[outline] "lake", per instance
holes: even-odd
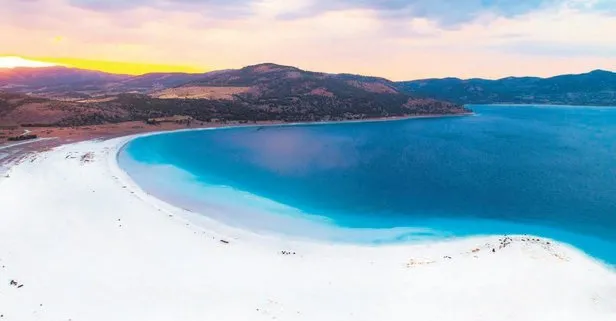
[[[600,107],[491,106],[468,106],[477,113],[471,116],[374,122],[258,127],[187,131],[140,137],[128,143],[118,156],[120,165],[144,190],[170,203],[208,216],[227,224],[263,233],[274,233],[315,240],[375,244],[416,241],[476,235],[505,234],[531,234],[555,239],[573,245],[610,264],[616,264],[616,108]]]

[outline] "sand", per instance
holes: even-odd
[[[373,247],[321,243],[254,233],[225,226],[202,215],[185,211],[162,202],[140,190],[118,167],[115,156],[119,147],[130,138],[123,137],[104,141],[80,142],[29,155],[10,167],[6,176],[0,177],[0,320],[71,320],[75,321],[170,320],[333,320],[439,320],[616,321],[616,272],[575,249],[553,241],[529,236],[489,236],[428,243]]]
[[[234,100],[236,95],[250,91],[252,87],[227,87],[205,86],[182,86],[184,87],[167,88],[152,94],[153,97],[163,99],[206,99],[229,100]]]

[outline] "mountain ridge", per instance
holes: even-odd
[[[616,73],[601,69],[597,69],[586,73],[559,75],[545,78],[539,77],[507,77],[494,80],[477,78],[468,79],[452,78],[434,78],[396,82],[396,88],[403,92],[420,97],[427,96],[460,104],[495,104],[499,103],[528,104],[596,105],[616,106]]]
[[[1,125],[3,121],[9,125],[73,126],[102,124],[129,121],[146,121],[160,117],[185,116],[201,122],[254,121],[301,122],[348,120],[426,115],[460,114],[470,112],[460,105],[428,98],[418,98],[398,91],[393,82],[380,78],[346,74],[342,75],[306,71],[296,67],[265,63],[237,69],[218,71],[201,74],[175,73],[155,73],[138,76],[117,75],[66,68],[53,68],[18,70],[12,76],[0,75],[0,90],[23,95],[19,97],[0,96]],[[28,97],[40,99],[33,103]]]

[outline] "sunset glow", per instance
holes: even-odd
[[[455,1],[455,5],[443,5],[443,1],[410,0],[406,1],[392,0],[383,1],[261,0],[207,1],[165,0],[114,1],[92,0],[39,0],[35,1],[12,1],[0,11],[0,28],[3,32],[0,54],[7,53],[47,63],[59,63],[77,67],[131,74],[159,71],[200,72],[219,69],[237,68],[256,63],[271,62],[326,72],[343,72],[382,76],[396,80],[451,76],[496,78],[514,75],[547,76],[564,73],[579,73],[597,69],[614,69],[616,65],[616,46],[612,32],[616,27],[616,4],[610,0]]]
[[[0,68],[6,68],[29,67],[45,67],[54,66],[55,64],[49,62],[45,62],[26,59],[20,57],[12,56],[7,56],[1,57],[0,55]]]
[[[71,67],[103,71],[112,73],[136,75],[154,72],[186,72],[193,73],[206,71],[205,68],[201,68],[192,66],[170,65],[150,63],[130,62],[107,61],[72,58],[40,58],[40,60],[50,63],[63,65]]]

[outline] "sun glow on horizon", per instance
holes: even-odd
[[[208,71],[204,68],[200,68],[192,66],[172,64],[167,64],[140,62],[133,62],[113,61],[77,58],[46,58],[36,58],[39,60],[51,63],[58,65],[62,65],[75,68],[101,71],[110,73],[119,74],[139,75],[156,72],[177,72],[198,73]]]
[[[28,67],[32,68],[45,67],[55,66],[59,65],[54,63],[41,61],[26,59],[21,57],[15,56],[5,56],[0,58],[0,68],[10,68],[8,69],[23,67]]]
[[[192,66],[165,64],[130,62],[107,61],[75,58],[35,57],[4,56],[0,56],[0,69],[8,69],[24,67],[29,68],[36,68],[56,66],[63,66],[65,67],[99,71],[117,74],[139,75],[156,72],[175,72],[198,73],[209,71],[206,68],[201,68]]]

